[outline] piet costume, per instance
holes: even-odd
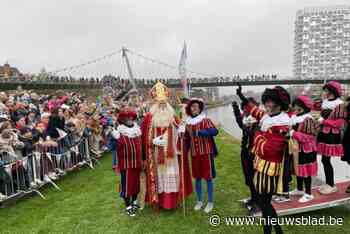
[[[323,100],[321,108],[321,118],[320,123],[322,126],[321,131],[318,138],[319,143],[318,146],[318,153],[325,156],[334,157],[339,157],[343,156],[343,148],[341,144],[341,138],[340,129],[345,125],[346,112],[344,107],[343,102],[340,98],[342,93],[340,84],[335,81],[331,81],[325,85],[323,89],[327,89],[334,94],[336,98],[332,100],[327,99]]]
[[[292,129],[293,129],[290,133],[291,141],[290,139],[289,149],[293,156],[294,162],[294,167],[295,173],[297,177],[297,189],[291,192],[291,195],[304,195],[299,200],[299,202],[307,202],[313,199],[313,195],[311,193],[311,185],[312,177],[317,175],[317,144],[318,122],[311,116],[310,112],[313,107],[313,103],[309,97],[304,95],[301,95],[294,100],[293,105],[295,107],[301,108],[303,111],[291,117],[292,125]]]
[[[321,127],[320,133],[318,135],[318,154],[322,155],[322,162],[324,169],[326,180],[326,185],[320,188],[320,194],[327,194],[332,193],[337,191],[334,181],[334,173],[333,168],[331,162],[331,157],[342,157],[344,154],[343,147],[341,139],[341,129],[345,126],[346,120],[346,109],[343,102],[340,98],[342,94],[341,86],[339,82],[334,81],[330,81],[322,88],[329,93],[334,95],[329,96],[322,102],[321,109],[321,116],[319,120]]]
[[[214,159],[218,154],[214,138],[219,132],[211,120],[203,113],[204,105],[203,101],[199,99],[191,99],[186,106],[186,113],[188,117],[186,121],[184,141],[185,154],[190,153],[191,157],[192,175],[196,181],[196,185],[197,203],[194,210],[199,210],[203,206],[202,189],[202,179],[206,180],[207,184],[208,198],[208,203],[204,211],[208,213],[213,209],[213,179],[216,175]],[[198,104],[199,110],[198,116],[193,115],[191,108],[195,103]]]
[[[180,121],[176,118],[174,110],[167,101],[170,94],[168,88],[159,82],[151,89],[150,94],[155,103],[150,109],[150,112],[146,114],[141,125],[143,141],[143,150],[146,162],[146,202],[156,208],[173,209],[177,207],[182,198],[187,197],[192,191],[192,186],[188,163],[184,163],[184,168],[182,169],[178,159],[177,144],[177,131]]]
[[[290,102],[290,97],[287,91],[283,87],[277,86],[274,88],[265,90],[262,96],[262,103],[264,104],[272,102],[275,110],[273,114],[267,114],[255,105],[251,103],[247,105],[246,110],[255,118],[259,121],[260,129],[255,135],[252,151],[255,156],[255,160],[254,164],[255,168],[254,181],[255,188],[258,194],[258,203],[262,212],[262,216],[266,219],[269,217],[277,217],[277,214],[271,203],[272,195],[277,193],[282,193],[283,189],[283,171],[284,159],[288,152],[287,135],[291,126],[290,116],[285,112],[288,110]],[[272,227],[269,223],[268,225],[264,225],[264,233],[271,233]],[[274,225],[276,233],[282,233],[281,227],[278,225]]]
[[[233,102],[232,105],[233,111],[237,125],[242,129],[241,150],[240,155],[242,168],[245,179],[245,184],[249,187],[250,193],[250,199],[246,201],[246,205],[249,210],[257,209],[257,194],[253,183],[254,171],[254,155],[251,151],[253,146],[254,138],[255,133],[258,127],[258,121],[251,115],[246,111],[241,112],[240,108],[236,102]],[[242,102],[241,109],[244,110],[246,105],[251,102],[257,106],[257,102],[252,98],[247,98],[243,95],[241,91],[241,86],[237,90],[237,94],[240,98]]]
[[[142,165],[142,145],[141,130],[139,126],[135,122],[137,115],[136,113],[130,110],[124,110],[119,113],[118,117],[118,121],[119,125],[112,133],[112,135],[115,140],[115,144],[116,154],[118,158],[118,168],[120,172],[120,196],[124,199],[126,207],[126,211],[130,216],[134,216],[137,209],[136,200],[138,194],[140,190],[140,176]],[[125,119],[128,119],[132,121],[131,124],[126,124]]]
[[[291,121],[289,115],[283,111],[287,111],[290,100],[289,94],[282,88],[276,87],[273,89],[266,89],[262,97],[262,102],[265,104],[267,100],[271,100],[281,107],[281,112],[269,115],[267,114],[256,106],[252,104],[248,105],[246,110],[255,118],[259,121],[260,126],[260,130],[256,132],[253,145],[252,151],[255,155],[255,162],[254,162],[256,171],[254,179],[255,187],[259,193],[277,193],[277,185],[280,192],[283,188],[282,181],[280,179],[283,172],[283,159],[288,150],[286,136],[289,131]]]

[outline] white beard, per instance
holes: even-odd
[[[167,107],[165,108],[161,108],[160,109],[159,104],[155,104],[151,107],[150,111],[152,114],[153,115],[152,120],[152,125],[155,127],[168,127],[174,120],[174,115],[175,113],[172,107],[167,102]]]

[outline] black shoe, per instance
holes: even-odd
[[[255,205],[255,201],[253,199],[249,199],[245,204],[247,208],[249,207],[253,207]]]
[[[132,204],[132,208],[133,208],[135,212],[139,210],[140,208],[141,207],[137,204]]]
[[[242,200],[242,203],[241,203],[243,207],[246,207],[249,202],[250,204],[251,198],[249,198]]]
[[[255,207],[257,206],[257,204],[255,200],[254,199],[250,199],[246,201],[248,202],[245,203],[245,207],[249,210],[250,210]]]
[[[135,211],[132,206],[128,206],[126,209],[126,214],[131,217],[137,216],[136,215]]]
[[[248,215],[255,217],[260,211],[261,213],[261,209],[259,207],[255,206],[251,208],[248,213],[250,214]]]

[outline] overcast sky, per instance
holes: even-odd
[[[145,55],[174,65],[178,64],[183,42],[187,41],[188,51],[188,69],[208,74],[221,74],[276,73],[282,75],[292,75],[294,28],[294,23],[296,11],[305,7],[350,4],[349,0],[199,0],[84,0],[1,0],[0,27],[1,31],[0,42],[0,64],[7,62],[16,66],[23,72],[39,72],[43,66],[49,71],[84,62],[119,49],[123,45]],[[71,73],[74,75],[100,75],[104,73],[118,74],[126,72],[119,55],[108,60]],[[146,62],[138,57],[130,57],[135,74],[141,76],[152,75],[158,73],[164,76],[177,73]]]

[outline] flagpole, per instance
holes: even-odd
[[[178,70],[180,77],[183,90],[184,94],[186,98],[189,98],[189,85],[187,81],[186,70],[187,49],[186,43],[185,41],[183,47],[181,54]],[[186,215],[185,193],[185,187],[184,168],[184,159],[185,155],[184,148],[184,133],[180,133],[183,134],[181,138],[181,171],[182,189],[182,193],[183,213],[184,218]]]

